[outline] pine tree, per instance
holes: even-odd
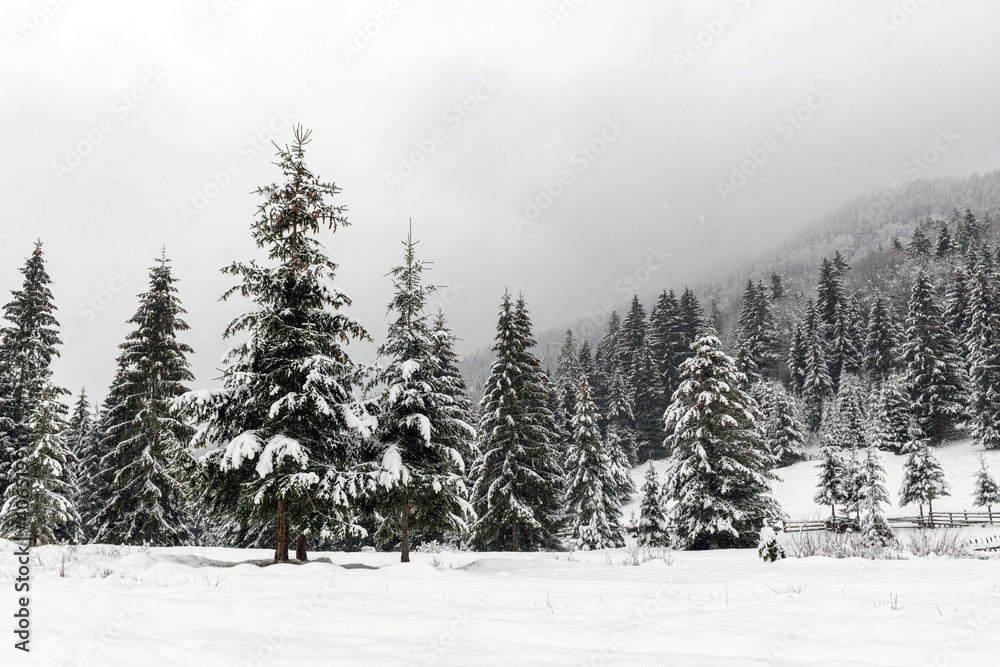
[[[910,444],[908,448],[908,455],[903,467],[903,481],[899,493],[900,506],[916,503],[922,506],[926,502],[931,518],[933,513],[932,504],[934,499],[950,495],[942,467],[930,451],[930,439],[925,438]]]
[[[633,387],[632,408],[635,426],[637,456],[640,463],[655,458],[661,458],[666,453],[663,449],[662,390],[657,377],[657,370],[653,362],[649,345],[646,341],[636,356],[629,383]]]
[[[559,354],[555,377],[555,380],[563,408],[568,416],[572,415],[575,410],[576,394],[579,384],[581,370],[579,365],[578,348],[575,336],[570,329],[567,329],[563,344]]]
[[[967,357],[969,351],[968,344],[968,334],[971,323],[972,313],[970,306],[970,300],[968,274],[960,267],[956,267],[953,273],[951,283],[946,298],[943,316],[945,324],[957,343],[960,353]]]
[[[842,485],[843,493],[843,503],[845,507],[845,512],[849,514],[853,512],[860,524],[865,480],[862,463],[858,458],[858,449],[855,447],[850,450],[850,457],[845,460]]]
[[[780,508],[771,494],[770,483],[777,478],[770,472],[773,461],[769,450],[763,441],[760,424],[761,416],[755,402],[741,388],[747,380],[735,367],[735,362],[721,350],[721,343],[713,333],[701,335],[693,347],[695,354],[682,365],[682,382],[664,419],[670,451],[666,475],[666,496],[673,504],[669,513],[676,547],[696,549],[754,546],[758,527],[765,521],[782,515]]]
[[[796,395],[801,395],[805,384],[807,361],[806,357],[807,347],[803,324],[800,323],[794,328],[789,346],[788,359],[789,383],[791,391]]]
[[[589,384],[585,378],[580,381],[575,414],[573,420],[573,437],[574,445],[567,463],[568,479],[566,497],[567,510],[570,515],[570,535],[572,542],[577,548],[586,549],[616,548],[624,545],[624,534],[620,524],[621,508],[618,486],[613,474],[612,463],[605,450],[597,424],[596,409],[592,401]]]
[[[930,240],[924,232],[919,227],[914,229],[907,250],[910,255],[916,258],[930,256],[932,244]]]
[[[0,512],[0,536],[13,540],[27,540],[30,547],[56,542],[56,532],[60,526],[79,524],[80,519],[68,496],[69,490],[64,477],[65,466],[72,455],[66,447],[62,433],[65,408],[56,398],[62,393],[46,381],[33,401],[33,409],[27,421],[28,431],[28,442],[18,453],[11,467],[11,482],[5,491]]]
[[[964,331],[967,344],[970,373],[970,404],[975,442],[988,449],[1000,449],[1000,334],[1000,323],[998,317],[997,298],[992,280],[987,275],[983,267],[979,265],[973,275],[969,297],[970,320],[968,329]]]
[[[834,393],[834,383],[828,370],[824,346],[820,334],[816,314],[810,301],[807,306],[804,358],[805,363],[802,393],[805,404],[805,412],[807,427],[814,432],[818,431],[822,423],[824,403]]]
[[[514,305],[506,293],[501,305],[496,341],[493,347],[496,358],[486,385],[479,430],[481,455],[474,468],[473,505],[478,518],[472,529],[472,545],[479,550],[532,550],[558,547],[555,533],[558,529],[563,473],[556,459],[555,426],[554,417],[548,407],[541,366],[529,349],[535,344],[523,298]]]
[[[805,440],[802,426],[797,417],[794,403],[779,384],[774,384],[767,392],[766,402],[759,402],[765,415],[764,424],[764,438],[778,467],[787,466],[803,458],[802,450]]]
[[[845,501],[845,476],[846,468],[845,464],[831,443],[825,442],[820,451],[820,479],[817,486],[818,490],[814,497],[815,503],[830,506],[833,518],[836,519],[836,505],[841,504]]]
[[[988,512],[992,515],[992,504],[1000,504],[1000,488],[997,483],[990,474],[984,456],[980,455],[980,468],[975,477],[975,484],[973,494],[973,504],[977,507],[987,507]]]
[[[956,353],[951,337],[943,323],[940,311],[934,299],[932,283],[923,271],[919,271],[912,289],[907,320],[907,331],[902,360],[906,368],[906,383],[912,401],[915,418],[925,434],[937,440],[942,440],[948,429],[965,417],[966,381],[964,368]]]
[[[646,311],[639,301],[637,296],[633,296],[629,311],[623,321],[619,331],[617,353],[622,362],[624,368],[631,370],[635,367],[636,360],[641,352],[647,337]]]
[[[950,255],[954,248],[947,224],[942,220],[938,227],[938,234],[935,246],[935,257],[939,259],[945,258]]]
[[[772,302],[776,302],[784,297],[784,290],[782,278],[777,272],[772,272],[770,279],[770,293],[769,295]]]
[[[461,418],[465,415],[451,395],[452,388],[443,375],[442,360],[434,354],[435,340],[425,309],[426,303],[436,288],[422,283],[425,264],[416,258],[416,245],[411,232],[404,243],[404,263],[390,272],[395,290],[389,309],[396,316],[390,325],[386,340],[378,349],[379,355],[389,363],[378,375],[378,383],[384,387],[379,402],[379,426],[376,432],[383,449],[378,474],[377,502],[383,519],[375,537],[377,542],[387,543],[390,536],[400,535],[401,562],[409,562],[410,530],[466,532],[470,510],[463,476],[465,469],[462,450],[468,451],[467,441],[475,436],[475,430]]]
[[[684,360],[677,358],[677,349],[688,349],[682,333],[679,306],[673,292],[663,290],[650,314],[649,334],[650,352],[657,369],[662,403],[660,414],[664,411],[669,404],[672,395],[679,383],[679,365]]]
[[[613,368],[609,392],[608,411],[606,419],[606,437],[608,442],[614,444],[623,451],[629,463],[637,463],[639,457],[634,414],[632,410],[632,401],[629,395],[625,373],[620,364],[616,363]]]
[[[748,280],[744,293],[742,309],[737,328],[737,359],[740,370],[752,381],[776,377],[775,325],[763,285]]]
[[[96,541],[97,531],[96,517],[109,501],[113,487],[113,471],[103,467],[101,462],[106,452],[101,444],[105,434],[107,409],[109,404],[110,395],[95,411],[92,417],[92,426],[87,436],[81,443],[81,452],[77,454],[79,461],[80,492],[76,505],[81,518],[85,542]]]
[[[817,288],[817,296],[816,305],[817,313],[823,329],[821,333],[826,340],[832,342],[832,336],[838,320],[838,308],[842,310],[846,307],[846,296],[841,278],[841,272],[833,262],[828,259],[824,258],[821,263]]]
[[[885,488],[885,473],[874,447],[868,447],[861,474],[863,481],[861,485],[860,503],[865,515],[860,526],[864,543],[870,547],[877,548],[886,546],[891,542],[893,534],[883,512],[882,505],[889,502],[888,494]]]
[[[352,362],[344,347],[352,339],[369,339],[362,325],[342,311],[351,300],[333,285],[336,267],[315,236],[324,226],[334,230],[347,224],[344,207],[329,203],[340,191],[334,184],[321,182],[306,166],[304,156],[310,133],[298,126],[293,147],[280,149],[277,163],[287,182],[263,187],[257,191],[264,199],[251,230],[258,247],[266,250],[271,266],[236,262],[222,271],[241,278],[243,283],[224,293],[224,299],[238,293],[252,299],[255,309],[236,318],[226,330],[226,338],[246,333],[246,340],[227,354],[221,389],[186,394],[180,404],[200,429],[191,444],[210,448],[201,471],[217,506],[238,518],[258,524],[270,516],[277,516],[275,561],[288,561],[289,531],[295,528],[303,537],[296,542],[296,555],[305,556],[305,534],[331,536],[344,533],[352,518],[351,498],[360,486],[368,453],[363,446],[375,423],[354,392],[364,384],[368,371]]]
[[[54,357],[59,356],[58,347],[61,343],[58,332],[59,325],[54,316],[55,308],[53,296],[50,289],[51,279],[46,271],[41,242],[37,241],[32,253],[20,271],[24,277],[21,290],[12,291],[13,299],[3,307],[3,316],[8,324],[0,329],[0,498],[11,481],[10,466],[24,454],[31,440],[30,422],[43,387],[49,385],[52,375],[50,365]],[[68,392],[53,385],[50,389],[58,396]]]
[[[595,366],[590,345],[585,339],[580,344],[577,357],[580,375],[581,379],[586,377],[590,383],[595,371]]]
[[[869,314],[867,331],[864,350],[864,368],[872,379],[878,382],[884,381],[899,365],[899,346],[901,335],[899,327],[890,305],[880,293],[876,293]]]
[[[679,347],[675,352],[678,367],[688,358],[692,345],[700,335],[706,324],[701,307],[693,291],[686,287],[679,300],[680,335],[678,343]]]
[[[669,545],[669,534],[667,530],[667,523],[664,511],[661,488],[656,471],[651,461],[649,462],[641,490],[642,498],[640,505],[640,512],[637,541],[639,545],[649,547],[665,547]]]
[[[84,503],[84,484],[87,471],[83,464],[87,442],[94,428],[92,407],[89,402],[85,389],[81,389],[65,431],[64,437],[66,448],[70,455],[67,459],[63,477],[68,489],[67,498],[76,510],[74,520],[58,528],[55,535],[59,540],[78,544],[84,542],[85,534],[82,523],[80,508]]]
[[[609,408],[609,396],[612,371],[617,359],[618,334],[620,327],[620,321],[616,311],[609,316],[604,335],[596,345],[594,356],[594,375],[590,379],[593,390],[595,404],[602,418],[600,422],[603,431],[606,427],[606,418]]]
[[[835,424],[837,428],[836,441],[841,448],[864,450],[867,446],[866,430],[867,416],[865,408],[867,402],[867,393],[857,376],[845,375],[833,407],[837,414]]]
[[[111,495],[94,520],[98,540],[111,543],[132,544],[177,545],[189,538],[188,524],[190,520],[185,490],[180,477],[190,457],[184,449],[191,434],[172,409],[172,401],[188,390],[183,384],[193,379],[185,355],[192,352],[191,348],[177,340],[177,333],[189,329],[180,316],[185,313],[176,295],[175,279],[164,254],[150,271],[149,290],[140,296],[140,308],[128,322],[136,327],[120,347],[118,386],[111,392],[121,398],[109,409],[103,446],[106,453],[100,464],[113,475]]]
[[[900,454],[909,440],[912,422],[910,411],[910,401],[898,376],[894,375],[886,379],[879,389],[871,412],[868,431],[870,442],[878,449]]]
[[[478,422],[472,403],[469,398],[467,386],[458,365],[459,358],[454,349],[457,338],[448,326],[443,312],[439,310],[434,315],[431,325],[433,341],[433,354],[439,365],[439,377],[442,384],[441,391],[451,398],[456,418],[462,422],[471,426]],[[479,453],[476,444],[476,438],[464,437],[455,443],[466,467],[466,481],[469,481],[468,472]]]
[[[850,267],[838,249],[834,254],[832,261],[832,263],[837,272],[838,276],[842,276]]]

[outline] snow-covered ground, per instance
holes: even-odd
[[[139,666],[382,665],[573,665],[800,665],[841,667],[855,665],[1000,665],[1000,560],[932,558],[897,560],[806,558],[764,564],[753,550],[661,553],[639,566],[627,550],[545,554],[415,553],[413,563],[398,564],[398,554],[369,553],[310,554],[333,561],[259,567],[245,561],[271,558],[270,551],[203,548],[141,549],[109,546],[45,547],[32,550],[31,654],[13,649],[16,561],[13,542],[0,541],[5,643],[0,651],[0,665]],[[939,454],[953,487],[953,499],[941,501],[942,509],[969,509],[970,478],[978,465],[978,453],[967,442],[947,445]],[[795,518],[825,513],[810,503],[815,482],[814,462],[805,462],[780,471],[784,480],[776,491],[789,514]],[[900,457],[886,457],[890,489],[898,488]],[[999,527],[976,529],[977,535],[1000,534]]]

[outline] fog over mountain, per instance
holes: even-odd
[[[231,282],[218,268],[255,252],[247,230],[259,202],[253,189],[280,180],[269,141],[289,142],[294,122],[313,129],[309,165],[338,185],[352,225],[330,238],[340,285],[355,300],[351,311],[378,341],[384,337],[391,284],[384,274],[399,260],[408,220],[442,290],[440,300],[466,354],[490,345],[502,291],[524,292],[538,330],[575,323],[610,301],[623,310],[631,294],[706,282],[728,264],[767,250],[859,194],[924,178],[986,173],[998,166],[1000,7],[992,3],[795,2],[507,2],[243,2],[236,0],[125,3],[102,0],[81,3],[10,0],[0,8],[0,73],[4,201],[0,286],[14,290],[21,282],[17,271],[37,237],[43,241],[67,345],[55,368],[59,384],[103,394],[148,268],[163,246],[173,261],[188,319],[197,385],[211,385],[226,345],[219,334],[243,304],[216,302]],[[359,358],[374,359],[374,345],[355,345]]]

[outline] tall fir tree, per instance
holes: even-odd
[[[864,543],[868,546],[878,548],[890,544],[893,537],[893,533],[885,517],[882,505],[889,502],[888,492],[885,487],[885,473],[876,450],[869,446],[866,452],[861,474],[863,480],[861,486],[860,501],[864,517],[860,526]]]
[[[901,332],[891,306],[880,293],[876,293],[873,299],[868,319],[868,324],[864,347],[864,368],[872,379],[877,382],[882,382],[899,367],[899,348]]]
[[[404,243],[404,263],[390,272],[395,292],[388,310],[394,314],[385,342],[378,349],[379,356],[388,362],[376,378],[383,390],[378,403],[379,426],[375,434],[382,447],[381,463],[376,470],[378,478],[376,497],[382,521],[374,539],[384,544],[399,535],[401,562],[409,562],[411,531],[438,531],[465,532],[471,511],[464,479],[465,464],[461,451],[468,451],[467,441],[475,437],[475,429],[462,419],[465,415],[452,395],[453,388],[444,376],[442,359],[435,355],[435,340],[425,307],[436,287],[422,284],[425,264],[416,257],[416,244],[410,231]]]
[[[755,402],[742,388],[747,380],[737,369],[733,360],[721,350],[721,341],[712,333],[700,335],[693,348],[695,354],[682,365],[682,382],[664,419],[670,453],[667,464],[665,492],[671,504],[670,519],[675,547],[690,549],[746,547],[756,543],[759,525],[782,515],[769,487],[776,478],[771,472],[772,456],[762,437],[760,422],[762,417]]]
[[[72,521],[57,528],[57,538],[64,542],[81,543],[86,539],[80,510],[85,500],[85,478],[88,472],[84,464],[86,453],[87,443],[95,426],[93,422],[93,409],[86,394],[86,389],[81,389],[65,430],[64,437],[66,448],[70,455],[67,460],[64,470],[64,479],[68,487],[67,497],[76,511]]]
[[[596,412],[587,379],[580,380],[575,414],[573,420],[573,447],[567,463],[568,474],[566,496],[567,511],[570,516],[570,540],[575,547],[583,549],[617,548],[624,545],[624,534],[620,523],[621,511],[618,483],[613,472],[613,465],[605,449],[597,423]]]
[[[968,344],[968,332],[971,324],[972,312],[970,306],[970,295],[969,276],[963,268],[957,266],[953,272],[952,277],[946,297],[943,315],[945,325],[953,336],[958,345],[959,352],[967,357],[969,351]]]
[[[793,330],[789,346],[788,359],[789,386],[793,394],[800,396],[804,387],[807,370],[807,342],[803,323],[799,322]]]
[[[118,399],[108,412],[103,444],[105,452],[100,465],[112,475],[110,496],[95,518],[96,539],[104,542],[125,544],[178,545],[189,538],[189,504],[181,477],[191,466],[186,446],[191,433],[172,408],[173,401],[188,390],[184,383],[194,380],[186,357],[193,349],[178,340],[177,334],[190,328],[181,317],[185,312],[177,296],[176,282],[164,253],[150,271],[149,290],[140,296],[140,306],[128,323],[136,326],[120,347],[118,385],[111,390]]]
[[[746,375],[751,382],[761,379],[770,379],[777,376],[776,331],[773,317],[770,306],[763,284],[756,284],[748,280],[744,293],[742,308],[737,328],[737,361],[741,371]]]
[[[807,304],[804,347],[804,374],[802,386],[802,395],[805,406],[806,424],[811,431],[817,432],[822,424],[824,406],[827,400],[834,392],[834,383],[828,369],[825,350],[815,309],[810,300]]]
[[[592,379],[595,372],[595,366],[589,342],[583,339],[580,344],[577,359],[579,368],[580,378],[587,378],[588,383],[592,383]]]
[[[657,371],[652,358],[650,347],[647,340],[636,355],[629,383],[632,387],[632,409],[635,427],[637,456],[640,463],[655,458],[661,458],[665,453],[663,448],[662,389],[657,377]]]
[[[910,402],[899,375],[892,375],[878,388],[870,414],[868,432],[870,441],[878,449],[900,454],[910,439],[913,421],[910,412]]]
[[[275,561],[287,561],[291,529],[303,536],[296,540],[296,554],[305,557],[305,534],[336,536],[353,524],[352,498],[360,487],[369,453],[364,444],[375,424],[355,392],[363,386],[369,371],[352,361],[345,347],[350,340],[370,338],[362,325],[343,311],[352,301],[333,284],[336,267],[315,235],[324,227],[334,231],[347,224],[346,209],[331,202],[341,190],[334,184],[322,182],[305,164],[305,149],[311,134],[298,125],[292,146],[279,149],[277,163],[286,181],[257,189],[264,200],[250,230],[258,247],[266,250],[270,265],[234,262],[222,272],[241,278],[241,284],[225,292],[224,300],[237,293],[252,300],[254,309],[236,318],[226,329],[225,337],[246,336],[227,354],[221,389],[188,393],[179,402],[192,421],[201,425],[192,445],[211,447],[201,470],[215,505],[230,514],[258,525],[276,516]]]
[[[433,340],[433,354],[439,365],[439,376],[442,383],[442,392],[450,397],[456,413],[456,418],[469,425],[476,425],[477,419],[473,404],[469,398],[467,385],[458,364],[459,358],[454,349],[457,338],[448,326],[444,313],[440,309],[434,314],[431,324],[431,329]],[[468,474],[472,464],[478,456],[476,437],[460,439],[456,444],[466,467],[466,480],[469,481]]]
[[[646,312],[637,296],[633,296],[629,309],[621,325],[618,335],[618,341],[617,353],[623,364],[624,368],[628,369],[630,373],[635,367],[636,361],[642,351],[647,339],[647,329]]]
[[[687,349],[682,330],[679,305],[673,291],[663,290],[650,314],[649,335],[650,351],[658,372],[662,405],[661,414],[670,403],[670,398],[679,384],[679,364],[683,362],[676,351]]]
[[[933,287],[927,274],[921,270],[917,275],[911,293],[902,361],[906,368],[906,383],[913,405],[914,415],[924,434],[938,441],[944,438],[949,429],[965,417],[965,405],[967,398],[967,381],[964,367],[956,352],[950,333],[944,325],[940,310],[935,302]]]
[[[559,528],[563,480],[563,471],[557,460],[554,417],[549,407],[540,363],[530,350],[535,344],[523,298],[514,304],[506,293],[501,304],[494,352],[496,357],[486,384],[479,430],[481,455],[474,468],[473,506],[478,517],[472,528],[472,545],[478,550],[533,550],[558,547],[559,543],[556,533]]]
[[[637,529],[637,541],[640,546],[651,547],[665,547],[669,545],[670,539],[663,505],[662,490],[656,471],[651,461],[648,465],[641,491],[640,513]]]
[[[73,457],[66,446],[63,435],[65,408],[57,399],[61,392],[45,380],[32,402],[32,411],[27,420],[28,440],[25,446],[19,449],[11,467],[11,481],[4,493],[0,510],[0,536],[13,540],[26,540],[30,548],[56,542],[59,527],[80,523],[80,519],[68,496],[69,489],[64,476],[66,463]]]
[[[576,404],[576,393],[578,389],[581,371],[579,363],[579,352],[577,342],[572,330],[567,329],[558,359],[555,376],[555,380],[563,408],[568,419],[572,418]]]
[[[842,311],[847,307],[846,296],[841,277],[841,271],[831,260],[824,258],[821,263],[818,280],[816,305],[818,317],[822,325],[822,334],[825,340],[832,342],[834,330],[837,324],[838,316],[838,308]]]
[[[678,307],[680,320],[680,335],[678,343],[679,347],[675,350],[678,368],[690,355],[691,347],[702,332],[706,324],[702,308],[695,294],[691,289],[686,287],[679,299]]]
[[[980,264],[972,276],[969,300],[970,322],[965,334],[970,374],[970,403],[973,435],[976,442],[987,449],[1000,449],[1000,324],[998,320],[997,295],[993,281]]]
[[[613,366],[609,392],[608,411],[606,418],[606,439],[610,444],[619,448],[625,453],[628,461],[633,464],[637,463],[639,459],[635,420],[632,408],[632,399],[629,393],[626,375],[619,362]]]
[[[594,374],[590,380],[593,391],[595,404],[601,417],[602,432],[606,427],[606,415],[608,414],[610,389],[613,368],[617,361],[618,334],[620,327],[620,322],[617,312],[613,311],[609,317],[604,334],[596,345],[594,353]]]
[[[51,281],[46,269],[41,241],[37,241],[21,272],[23,276],[22,289],[11,292],[13,299],[3,307],[3,316],[7,324],[0,329],[0,497],[11,482],[10,467],[27,449],[32,438],[30,424],[36,403],[44,387],[50,384],[52,376],[50,365],[53,359],[60,355],[58,349],[61,342],[58,331],[59,324],[54,315],[56,308],[50,287]],[[58,396],[68,392],[53,385],[50,389]]]
[[[832,443],[825,441],[820,450],[820,462],[819,466],[820,476],[814,500],[818,504],[831,507],[831,517],[836,518],[836,506],[845,502],[845,476],[846,468],[845,463],[839,455]]]
[[[763,401],[759,401],[764,417],[763,428],[765,441],[769,447],[776,466],[781,467],[787,466],[803,458],[803,448],[805,443],[804,428],[797,416],[795,403],[779,383],[774,383],[769,388]]]
[[[943,259],[949,256],[955,248],[946,222],[941,220],[938,226],[938,232],[935,247],[935,257],[939,259]]]

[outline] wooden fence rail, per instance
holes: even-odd
[[[1000,525],[1000,512],[996,513],[989,511],[936,512],[904,517],[890,517],[886,519],[891,526],[899,528],[965,527],[979,525]],[[852,517],[838,515],[824,520],[792,521],[782,521],[783,528],[786,533],[829,531],[843,532],[845,530],[857,530],[857,521]]]

